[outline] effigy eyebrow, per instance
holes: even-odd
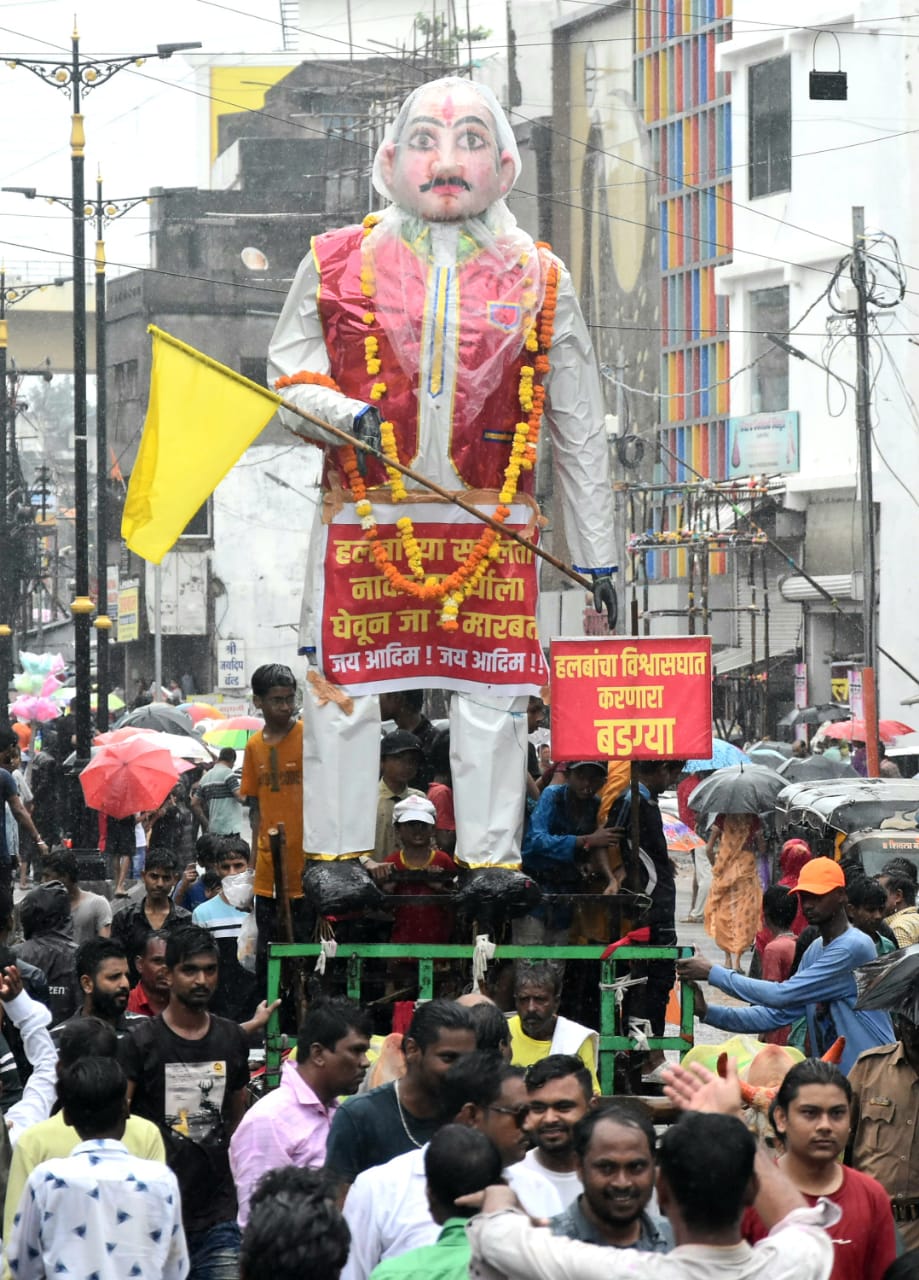
[[[448,127],[446,122],[442,119],[428,116],[416,116],[409,123],[409,127],[413,127],[418,124],[423,123],[434,125],[440,128]],[[469,115],[461,118],[454,122],[453,127],[455,128],[467,124],[477,124],[490,132],[491,128],[484,120],[479,117],[473,115]]]

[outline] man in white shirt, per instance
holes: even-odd
[[[450,1068],[443,1081],[444,1120],[474,1128],[487,1135],[499,1151],[508,1183],[515,1189],[530,1215],[550,1218],[562,1208],[553,1188],[521,1162],[527,1141],[523,1129],[528,1107],[522,1069],[508,1066],[497,1057],[476,1052],[463,1057]],[[432,1217],[427,1198],[424,1159],[427,1143],[386,1163],[363,1171],[351,1186],[343,1210],[351,1232],[352,1246],[341,1280],[365,1280],[380,1261],[435,1242],[440,1230]]]
[[[90,1057],[79,1060],[61,1072],[57,1088],[66,1123],[73,1126],[82,1140],[69,1156],[42,1162],[30,1175],[16,1215],[8,1253],[10,1268],[17,1280],[41,1280],[57,1274],[96,1276],[100,1280],[185,1280],[189,1265],[181,1218],[180,1194],[174,1173],[163,1164],[132,1156],[122,1141],[127,1115],[127,1078],[114,1058]]]
[[[658,1192],[661,1208],[669,1219],[678,1245],[670,1254],[642,1253],[632,1249],[613,1249],[553,1236],[548,1229],[533,1227],[508,1186],[492,1186],[481,1197],[481,1212],[468,1229],[473,1250],[469,1273],[473,1280],[709,1280],[714,1276],[729,1280],[829,1280],[835,1255],[830,1237],[823,1229],[839,1221],[839,1209],[822,1197],[812,1209],[740,1121],[740,1091],[736,1071],[732,1066],[725,1081],[696,1066],[690,1071],[677,1067],[666,1073],[668,1096],[690,1113],[666,1132],[659,1146]],[[751,1248],[741,1237],[741,1220],[745,1207],[754,1203],[771,1234]]]
[[[524,1163],[533,1172],[550,1183],[557,1193],[564,1209],[568,1209],[581,1193],[582,1185],[574,1143],[574,1128],[594,1104],[591,1077],[580,1057],[570,1054],[553,1054],[528,1067],[525,1078],[529,1107],[527,1134],[535,1144],[525,1157]]]

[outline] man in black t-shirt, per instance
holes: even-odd
[[[400,1079],[348,1099],[336,1112],[330,1129],[326,1152],[326,1170],[342,1192],[367,1168],[386,1163],[395,1156],[423,1146],[443,1123],[441,1090],[443,1077],[455,1061],[476,1049],[476,1034],[469,1010],[451,1001],[439,999],[419,1004],[402,1041],[407,1071]]]
[[[207,929],[189,926],[174,930],[167,936],[166,961],[170,1001],[161,1015],[138,1022],[120,1044],[120,1055],[128,1077],[132,1112],[160,1125],[170,1166],[176,1174],[182,1196],[183,1219],[191,1263],[189,1280],[217,1280],[237,1274],[240,1235],[236,1221],[237,1201],[228,1155],[230,1137],[245,1111],[248,1076],[248,1045],[239,1025],[207,1012],[217,986],[219,959],[214,937]]]

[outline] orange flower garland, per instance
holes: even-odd
[[[376,565],[396,591],[426,602],[442,601],[440,625],[445,631],[457,631],[459,607],[475,590],[500,552],[499,532],[490,527],[486,528],[463,563],[452,573],[441,579],[427,576],[411,519],[403,515],[396,524],[413,578],[407,577],[393,564],[381,542],[365,482],[358,468],[354,446],[343,446],[340,457],[354,497],[356,511]],[[554,261],[549,268],[542,310],[527,331],[523,348],[533,355],[532,363],[521,366],[517,397],[525,419],[516,424],[509,458],[493,519],[501,525],[509,518],[521,471],[534,467],[545,400],[545,389],[541,381],[548,373],[557,304],[559,269]],[[377,321],[372,308],[376,282],[372,264],[364,261],[360,271],[361,291],[369,304],[361,319],[370,327]],[[364,340],[366,373],[374,378],[381,373],[378,338],[371,334]],[[276,380],[276,388],[297,383],[313,383],[339,389],[336,383],[325,375],[303,372]],[[381,422],[382,451],[389,463],[399,462],[393,423]],[[386,465],[391,497],[395,503],[407,499],[403,475],[393,465]],[[371,400],[379,402],[387,391],[386,382],[374,381],[370,394]],[[363,222],[365,238],[379,219],[370,214]],[[536,248],[550,248],[541,242]]]

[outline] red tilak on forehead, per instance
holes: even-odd
[[[452,98],[449,92],[443,102],[442,109],[442,114],[446,124],[452,126],[454,114],[455,114]]]

